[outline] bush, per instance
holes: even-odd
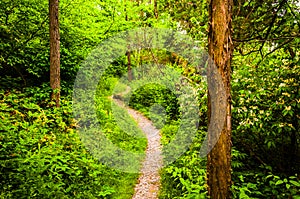
[[[41,89],[33,88],[26,88],[23,92],[15,89],[5,90],[0,89],[0,161],[0,198],[114,198],[131,198],[133,193],[133,187],[139,174],[134,174],[124,173],[107,167],[94,158],[90,154],[80,140],[76,128],[76,123],[73,118],[71,102],[69,97],[62,97],[60,108],[56,108],[48,101],[49,97],[48,88]],[[127,137],[125,148],[130,150],[139,151],[144,151],[146,144],[145,140],[142,141]],[[124,133],[116,129],[115,125],[110,126],[106,125],[106,131],[110,131],[120,140],[116,140],[118,145],[125,141],[119,138]],[[113,122],[110,114],[102,118],[109,122]],[[104,106],[104,110],[109,108]]]

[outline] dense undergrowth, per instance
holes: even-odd
[[[62,96],[60,108],[56,108],[50,100],[49,73],[49,57],[48,0],[1,0],[0,5],[0,169],[0,198],[131,198],[138,174],[129,174],[109,168],[93,157],[82,142],[77,131],[78,123],[73,119],[72,106],[72,94],[74,81],[81,63],[94,48],[106,39],[121,31],[141,27],[171,28],[189,36],[202,46],[207,46],[208,12],[208,1],[157,1],[157,11],[153,1],[75,0],[60,0],[61,80]],[[300,80],[299,27],[299,7],[296,1],[245,1],[234,1],[233,25],[234,29],[233,40],[235,47],[232,65],[232,181],[233,198],[300,198],[300,109],[300,100],[299,84]],[[176,161],[161,170],[161,199],[196,198],[206,198],[206,159],[199,156],[201,144],[207,131],[207,89],[196,69],[187,62],[181,55],[161,49],[141,49],[129,53],[131,60],[125,55],[115,60],[100,83],[96,99],[97,115],[104,134],[110,141],[121,149],[143,154],[147,142],[142,136],[138,138],[129,135],[141,134],[134,122],[123,109],[113,109],[110,97],[115,88],[116,93],[124,91],[126,84],[115,87],[118,80],[126,73],[129,66],[133,69],[151,62],[175,66],[198,92],[199,112],[199,127],[192,144]],[[139,88],[133,92],[129,100],[129,105],[142,112],[153,121],[156,127],[162,130],[162,143],[165,147],[173,140],[180,126],[182,112],[175,93],[158,84],[152,83]],[[96,60],[92,63],[100,64],[102,60]],[[132,124],[124,130],[125,123]],[[114,110],[119,119],[114,118]],[[121,119],[124,124],[118,126]]]
[[[121,198],[131,198],[133,193],[133,187],[135,184],[138,174],[134,174],[126,173],[109,168],[101,163],[90,154],[82,143],[76,130],[76,122],[73,118],[71,96],[66,96],[62,97],[60,109],[55,107],[49,101],[49,88],[45,85],[44,88],[37,87],[27,88],[22,90],[13,88],[0,89],[0,133],[0,198]],[[120,130],[111,114],[110,101],[107,97],[99,96],[97,102],[101,112],[101,121],[104,125],[103,129],[110,138],[114,138],[114,143],[122,146],[125,150],[143,152],[146,146],[146,141],[132,138],[123,135],[124,131]],[[120,110],[119,114],[130,120],[124,111]],[[140,131],[136,128],[132,128],[131,131]],[[117,139],[125,137],[127,139]]]
[[[233,124],[232,177],[233,181],[232,190],[234,198],[300,198],[299,167],[299,95],[299,65],[297,59],[290,66],[284,59],[284,54],[279,53],[272,63],[264,61],[258,69],[249,65],[239,65],[239,69],[234,71],[232,82],[233,110]],[[201,145],[207,130],[207,98],[205,84],[199,84],[195,87],[198,89],[200,116],[199,129],[195,138],[188,150],[175,162],[162,169],[162,184],[160,198],[206,198],[206,159],[199,156]],[[150,84],[135,91],[131,97],[130,105],[144,113],[147,117],[151,118],[156,126],[161,129],[163,145],[167,145],[174,137],[180,125],[180,106],[173,99],[173,94],[164,90],[164,87]],[[165,110],[165,115],[160,111],[153,117],[152,107],[160,104]],[[173,113],[177,118],[172,117]]]
[[[66,90],[60,108],[55,108],[49,100],[50,88],[45,84],[39,87],[29,87],[22,89],[10,88],[6,86],[14,79],[6,78],[2,82],[3,86],[0,91],[1,115],[0,132],[1,198],[130,198],[138,175],[125,173],[106,167],[93,157],[80,140],[76,130],[76,122],[73,118],[71,99]],[[233,103],[233,129],[232,174],[233,181],[232,190],[234,198],[299,198],[299,153],[296,145],[293,153],[287,153],[292,151],[293,135],[296,134],[296,140],[299,140],[297,124],[299,115],[299,65],[290,67],[279,61],[273,67],[267,70],[269,66],[265,68],[252,68],[246,65],[233,73],[232,87]],[[193,141],[186,152],[174,162],[161,170],[162,184],[159,198],[206,198],[206,159],[199,156],[201,145],[207,130],[207,91],[204,83],[194,84],[198,91],[198,95],[200,115],[199,128]],[[132,93],[130,100],[130,105],[139,110],[152,120],[162,133],[162,144],[166,145],[171,142],[179,128],[181,111],[175,95],[162,86],[155,84],[148,84]],[[118,79],[118,75],[110,74],[99,82],[99,95],[96,99],[99,120],[103,127],[103,131],[108,138],[119,147],[126,150],[138,152],[143,152],[146,146],[146,140],[132,137],[119,126],[112,114],[110,96],[114,90],[122,92],[126,86],[114,88]],[[129,118],[121,108],[117,113],[125,121]],[[263,77],[268,77],[268,81],[264,81]],[[133,127],[131,131],[139,131]]]

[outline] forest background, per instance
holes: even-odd
[[[61,0],[59,10],[61,57],[61,103],[59,108],[50,99],[52,93],[49,81],[49,31],[48,0],[1,0],[0,5],[0,105],[0,198],[131,198],[138,174],[126,173],[112,169],[98,162],[87,150],[81,142],[76,130],[76,122],[73,117],[72,108],[72,96],[74,81],[82,62],[96,46],[106,39],[122,31],[140,27],[170,28],[188,35],[206,50],[208,43],[208,1],[181,0],[128,1],[110,0],[105,1]],[[300,36],[299,32],[300,16],[299,2],[292,0],[276,0],[252,1],[234,1],[233,17],[233,37],[234,51],[231,69],[232,105],[232,179],[233,183],[231,187],[233,198],[300,198],[300,155],[299,112]],[[200,74],[182,58],[165,51],[143,52],[131,52],[131,68],[140,67],[142,63],[157,60],[171,65],[192,81],[198,92],[200,115],[200,122],[196,138],[186,152],[175,162],[162,169],[162,175],[160,198],[206,198],[207,193],[206,174],[206,159],[199,158],[199,151],[207,129],[207,88]],[[118,79],[128,70],[128,56],[124,55],[112,63],[111,68],[99,82],[99,94],[96,101],[99,120],[107,137],[123,149],[134,152],[141,152],[145,150],[146,140],[127,136],[118,126],[113,117],[109,99],[105,96],[110,96]],[[147,116],[151,105],[158,103],[165,107],[167,118],[157,117],[154,121],[155,125],[162,130],[162,145],[168,144],[179,127],[180,119],[180,112],[175,95],[160,85],[153,84],[140,88],[131,96],[130,106],[142,112]],[[126,113],[120,109],[119,114],[127,118]]]

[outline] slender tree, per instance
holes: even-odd
[[[154,0],[154,14],[156,19],[158,19],[158,9],[157,0]]]
[[[49,0],[49,14],[50,24],[49,28],[50,34],[50,85],[52,89],[51,99],[56,102],[56,107],[60,107],[60,44],[59,23],[59,0]]]
[[[131,81],[132,81],[132,77],[133,79],[132,75],[131,62],[131,58],[130,45],[128,45],[127,48],[128,49],[125,54],[127,58],[127,64],[128,76],[128,80]],[[124,1],[125,5],[124,11],[125,13],[125,19],[127,23],[128,20],[127,5],[127,3],[128,2]]]
[[[226,92],[226,116],[224,125],[217,143],[208,155],[207,172],[208,195],[213,199],[231,198],[230,185],[231,187],[231,104],[230,85],[231,69],[230,69],[233,47],[231,36],[232,34],[232,29],[231,24],[232,18],[233,0],[210,0],[209,13],[210,17],[209,26],[209,54],[211,59],[214,63],[222,79]],[[211,100],[209,97],[209,108],[208,113],[210,118],[211,112]]]
[[[128,51],[126,53],[127,58],[127,62],[128,76],[128,81],[132,81],[133,78],[132,74],[131,63],[131,58],[130,45],[128,45]]]

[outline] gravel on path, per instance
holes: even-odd
[[[146,152],[146,156],[142,168],[140,172],[140,176],[137,183],[135,187],[135,192],[132,199],[157,199],[159,191],[160,183],[160,178],[159,171],[162,167],[163,163],[162,152],[161,154],[162,147],[160,142],[161,136],[159,130],[155,128],[150,120],[137,111],[126,106],[125,106],[124,102],[118,99],[113,100],[121,107],[125,108],[132,117],[137,121],[138,125],[146,135],[148,142]]]

